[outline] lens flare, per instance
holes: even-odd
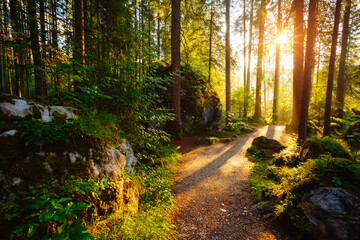
[[[281,45],[285,44],[288,40],[287,36],[284,34],[281,33],[277,36],[276,41],[276,42],[280,44]]]

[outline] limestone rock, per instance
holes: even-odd
[[[126,162],[125,169],[128,173],[132,173],[134,170],[135,166],[137,162],[137,158],[136,158],[133,150],[131,146],[127,140],[125,139],[123,139],[123,142],[121,146],[123,151],[125,152],[126,158]]]
[[[352,240],[359,239],[360,233],[360,199],[357,197],[340,188],[331,188],[323,187],[311,191],[304,195],[303,199],[305,208],[304,212],[310,222],[317,226],[322,233],[326,235],[327,239]]]
[[[0,107],[1,113],[6,116],[13,117],[18,117],[23,118],[30,115],[35,118],[47,123],[54,121],[56,115],[64,116],[65,119],[78,119],[74,109],[68,107],[60,106],[46,106],[36,103],[26,101],[22,99],[11,98],[10,100],[0,103]]]
[[[94,178],[103,180],[108,179],[114,179],[123,182],[123,173],[126,165],[126,171],[131,172],[134,170],[137,160],[131,146],[128,141],[124,139],[113,147],[103,140],[84,136],[74,136],[67,141],[52,142],[44,140],[40,143],[34,143],[26,144],[26,140],[17,124],[18,119],[30,116],[40,121],[47,123],[55,120],[78,119],[74,109],[61,106],[46,106],[41,104],[28,102],[24,100],[7,96],[6,100],[0,103],[0,114],[1,120],[5,120],[6,126],[1,128],[0,135],[0,203],[6,200],[9,193],[24,189],[31,185],[60,183],[72,176],[80,177],[84,179]]]

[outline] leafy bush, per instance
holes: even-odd
[[[250,161],[257,162],[261,161],[265,159],[266,155],[264,151],[264,150],[256,148],[255,146],[251,146],[251,147],[247,149],[246,155],[249,159]]]
[[[277,166],[283,166],[294,167],[298,165],[300,161],[300,157],[299,155],[300,151],[300,147],[297,143],[293,143],[295,144],[292,144],[288,147],[279,152],[280,153],[276,153],[272,156],[274,157],[272,161]]]
[[[25,139],[25,145],[33,144],[40,145],[44,143],[50,143],[69,142],[70,138],[73,133],[71,130],[72,124],[68,123],[52,123],[54,122],[47,123],[41,122],[34,118],[29,119],[31,120],[25,119],[21,120],[18,125],[21,130],[21,134]]]
[[[251,173],[249,184],[251,188],[253,197],[256,202],[266,201],[269,206],[267,210],[271,211],[274,217],[281,217],[290,223],[296,230],[297,234],[309,234],[311,229],[311,225],[304,214],[303,210],[302,199],[303,195],[312,189],[322,186],[342,187],[353,193],[360,194],[358,187],[360,183],[360,163],[350,158],[342,158],[337,156],[350,156],[345,145],[337,140],[332,138],[327,138],[319,139],[314,137],[309,139],[309,152],[308,158],[300,160],[300,149],[298,145],[294,144],[277,154],[274,154],[274,159],[265,161],[256,161]],[[258,149],[252,147],[247,150],[253,154],[249,156],[250,161],[254,154],[258,153]],[[315,152],[321,150],[322,154]]]
[[[118,197],[116,194],[118,187],[116,183],[109,181],[101,181],[77,179],[72,178],[67,180],[64,184],[58,184],[48,185],[44,184],[36,186],[30,187],[29,191],[21,192],[17,195],[13,195],[11,200],[1,205],[1,213],[2,217],[1,222],[8,225],[7,221],[11,221],[10,225],[16,224],[16,228],[11,231],[16,234],[25,233],[29,238],[54,239],[92,239],[91,235],[85,231],[89,229],[83,225],[81,220],[89,220],[94,218],[100,213],[104,214],[111,209],[111,203],[117,201]]]

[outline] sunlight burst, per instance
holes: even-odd
[[[281,33],[277,36],[276,41],[276,42],[282,45],[286,43],[288,40],[287,36],[285,34]]]

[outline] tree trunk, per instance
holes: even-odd
[[[40,21],[41,37],[41,43],[43,46],[41,47],[44,47],[46,43],[46,37],[45,20],[45,11],[44,2],[47,0],[42,0],[38,1],[40,2]]]
[[[246,103],[247,95],[245,93],[247,87],[246,84],[247,83],[246,80],[246,0],[243,1],[244,6],[243,13],[244,14],[243,18],[244,36],[244,43],[243,47],[244,55],[244,70],[243,74],[244,90],[244,109],[243,116],[246,117],[247,113],[247,107]]]
[[[213,7],[213,0],[211,1],[210,18],[210,27],[209,44],[209,62],[208,79],[208,83],[211,84],[211,78],[212,56],[212,43],[213,27],[213,14],[214,16]]]
[[[274,89],[273,108],[273,114],[272,119],[273,117],[273,122],[277,122],[277,114],[278,108],[277,110],[278,104],[279,89],[280,73],[280,51],[281,51],[280,47],[280,43],[281,42],[277,41],[276,46],[275,66],[275,70]],[[281,0],[278,0],[278,13],[277,30],[277,34],[278,36],[281,34],[282,30],[282,24],[281,5]]]
[[[30,35],[32,52],[33,58],[34,67],[35,83],[35,97],[37,98],[45,95],[44,88],[43,83],[44,85],[44,73],[41,59],[41,55],[39,41],[39,32],[37,23],[36,4],[36,0],[28,0],[28,8],[29,20],[28,25],[29,23]]]
[[[161,44],[160,39],[161,38],[160,33],[160,8],[161,10],[160,5],[160,0],[157,0],[158,7],[157,12],[157,52],[158,58],[160,61],[161,56],[161,52],[160,49],[161,51],[160,44]]]
[[[12,36],[16,45],[13,48],[14,63],[15,73],[15,80],[17,96],[22,98],[22,90],[21,92],[22,86],[22,72],[20,64],[22,64],[22,60],[20,46],[21,45],[20,41],[20,30],[19,15],[18,15],[20,7],[18,0],[10,0],[10,13],[12,32]]]
[[[323,135],[325,136],[330,134],[331,110],[332,98],[334,73],[335,69],[336,51],[338,35],[338,31],[340,19],[341,6],[342,0],[337,0],[336,2],[335,19],[333,32],[332,37],[331,53],[330,58],[329,67],[328,78],[326,94],[325,112],[324,117],[324,126]]]
[[[226,122],[227,124],[230,120],[231,110],[231,92],[230,73],[230,0],[226,0]]]
[[[172,83],[171,90],[171,106],[174,112],[175,116],[175,121],[177,129],[176,130],[177,132],[181,132],[181,118],[180,111],[181,107],[180,105],[181,101],[180,88],[180,45],[181,41],[180,34],[180,16],[181,12],[180,5],[180,0],[172,0],[171,26],[171,70],[173,74],[174,78],[174,82]]]
[[[261,0],[261,4],[260,9],[258,16],[259,22],[259,34],[258,55],[257,69],[256,84],[256,92],[255,107],[255,111],[254,118],[257,119],[261,118],[262,115],[261,110],[261,87],[263,78],[262,74],[263,56],[264,34],[264,29],[266,13],[266,0]]]
[[[351,8],[351,0],[347,0],[346,3],[346,8],[344,18],[342,34],[342,43],[340,60],[339,71],[337,82],[337,92],[336,96],[337,104],[337,113],[339,118],[343,118],[344,110],[343,112],[344,104],[344,100],[345,96],[344,91],[345,83],[345,79],[346,61],[347,47],[349,35],[349,24]]]
[[[83,0],[74,0],[74,32],[74,50],[73,55],[75,62],[75,67],[76,69],[77,65],[83,66],[84,64],[84,52],[85,48],[84,39],[84,17]],[[81,83],[74,78],[74,91],[79,92]],[[77,72],[75,69],[75,74],[76,76]]]
[[[309,5],[308,25],[307,32],[306,51],[305,64],[303,85],[301,106],[299,126],[298,135],[299,133],[299,140],[300,142],[306,139],[307,126],[308,116],[308,112],[310,100],[311,86],[312,75],[312,71],[314,59],[314,48],[316,36],[316,24],[317,0],[310,0]]]
[[[290,129],[298,129],[299,125],[302,99],[302,91],[299,91],[299,89],[303,89],[304,53],[304,22],[303,18],[304,4],[304,0],[294,0],[294,9],[295,13],[294,26],[294,32],[293,55],[293,105],[292,120],[290,124]]]
[[[249,33],[249,43],[248,50],[247,75],[246,85],[245,92],[246,97],[245,102],[245,106],[246,111],[244,113],[244,117],[247,117],[247,110],[249,101],[250,83],[250,75],[251,77],[250,70],[251,61],[252,47],[252,37],[253,19],[253,14],[254,0],[251,0],[250,20]]]

